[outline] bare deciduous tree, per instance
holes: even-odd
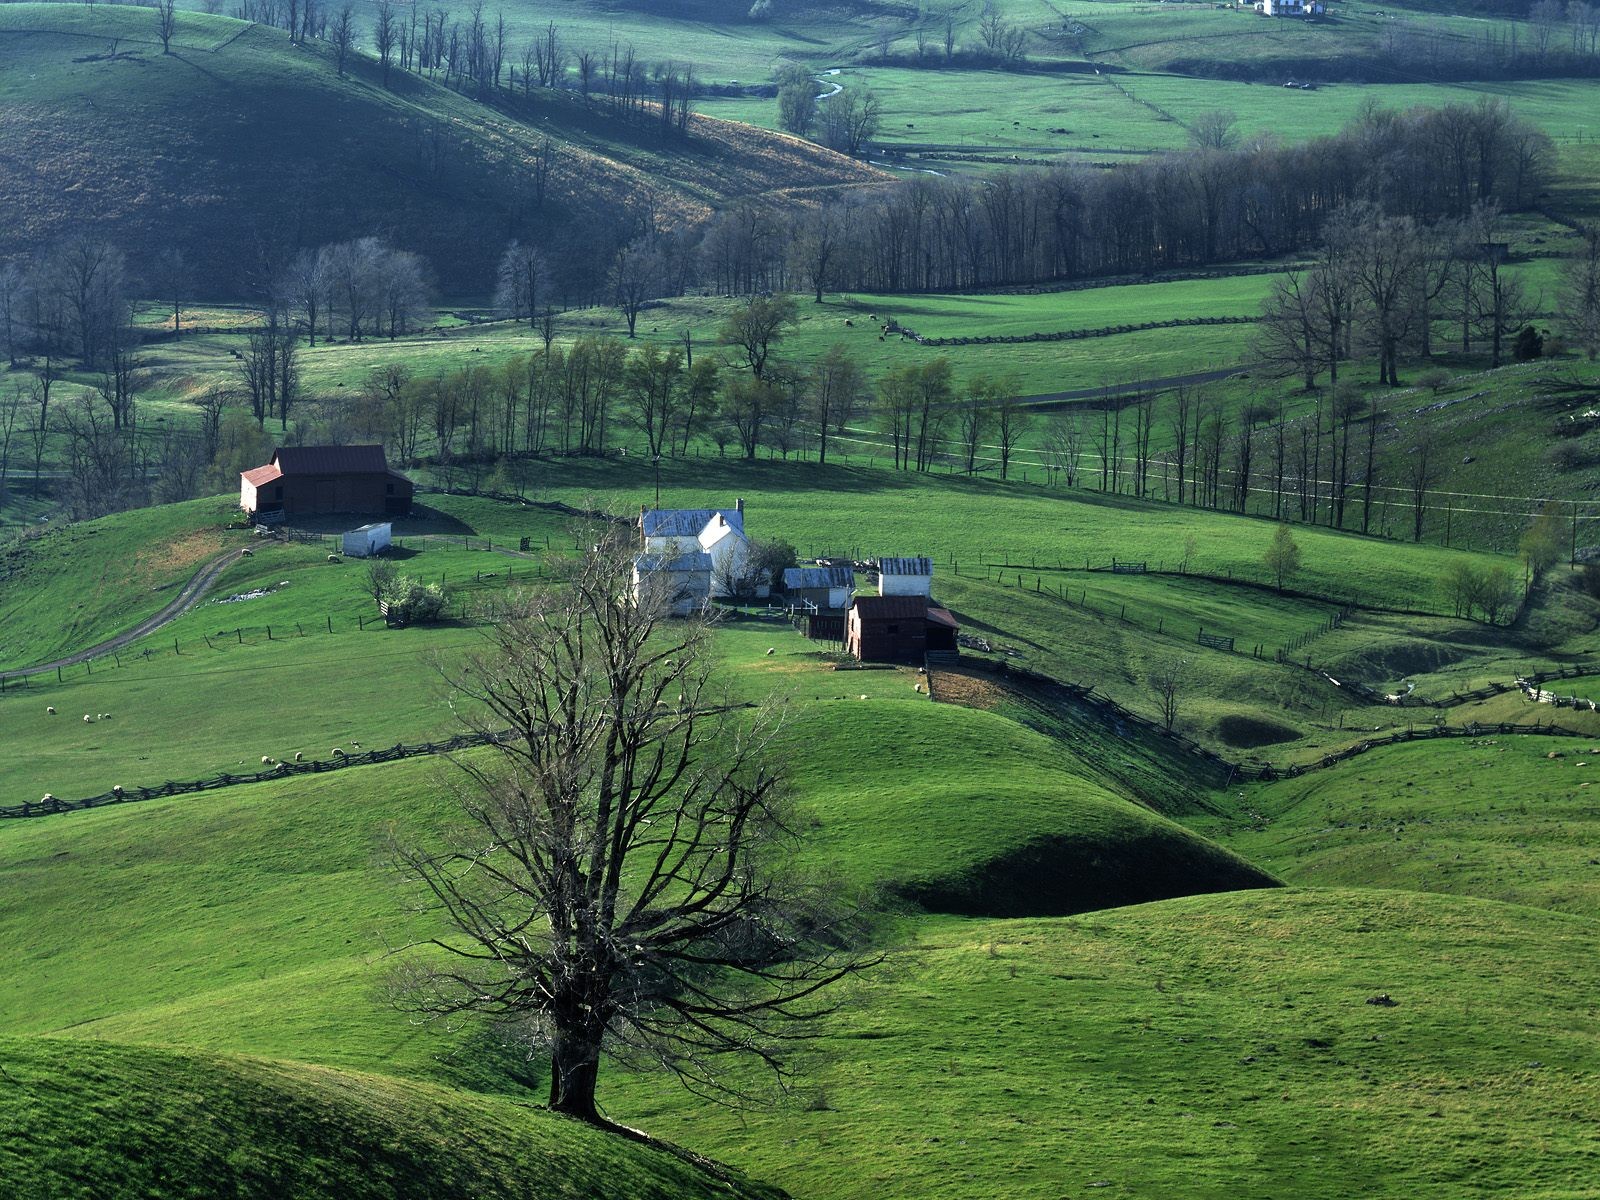
[[[458,758],[464,822],[438,845],[399,847],[397,860],[445,928],[397,979],[399,1002],[428,1016],[483,1015],[549,1053],[551,1109],[604,1125],[595,1097],[603,1058],[666,1067],[698,1093],[743,1094],[719,1064],[753,1055],[782,1082],[791,1070],[790,1049],[830,1007],[825,990],[877,960],[842,949],[857,942],[859,918],[832,890],[798,874],[783,850],[789,828],[780,782],[771,765],[772,718],[729,712],[715,702],[705,623],[665,620],[667,590],[645,583],[635,601],[627,533],[618,533],[577,565],[568,584],[523,600],[491,627],[488,650],[450,678],[458,709],[490,742],[482,754]]]
[[[1177,659],[1169,662],[1152,671],[1149,677],[1149,684],[1156,700],[1161,722],[1164,730],[1171,732],[1180,713],[1181,694],[1188,668],[1187,660]]]
[[[164,54],[170,54],[170,43],[175,31],[176,19],[175,0],[155,0],[154,8],[158,37],[162,44]]]

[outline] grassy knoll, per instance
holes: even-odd
[[[765,1197],[776,1192],[715,1164],[698,1165],[667,1147],[645,1147],[512,1102],[387,1078],[264,1060],[57,1039],[0,1039],[9,1097],[0,1121],[0,1166],[9,1196],[22,1200],[147,1196],[277,1195],[338,1200],[422,1193],[440,1200],[512,1194],[550,1200],[607,1195],[676,1200],[686,1197]]]
[[[449,770],[441,761],[414,761],[13,824],[0,831],[0,893],[17,899],[0,916],[8,944],[17,947],[0,986],[0,1026],[9,1032],[43,1033],[66,1029],[115,1040],[174,1041],[357,1068],[452,1078],[486,1068],[445,1060],[459,1040],[416,1028],[383,1004],[384,950],[424,930],[384,866],[386,829],[414,838],[450,819]],[[1087,778],[1068,748],[997,715],[952,707],[852,699],[800,706],[791,714],[778,748],[792,767],[808,859],[853,887],[874,888],[962,911],[1029,913],[1072,911],[1127,899],[1270,883],[1270,877]],[[71,921],[41,921],[38,914],[71,910]],[[1160,862],[1162,871],[1140,875],[1141,862]],[[114,992],[93,982],[116,975]]]
[[[626,1107],[653,1130],[671,1130],[800,1194],[834,1197],[1076,1195],[1097,1187],[1128,1196],[1244,1197],[1503,1194],[1550,1197],[1583,1195],[1591,1186],[1594,1150],[1590,1127],[1600,1053],[1591,1015],[1598,933],[1590,922],[1515,906],[1449,897],[1325,889],[1191,898],[1059,921],[926,921],[895,975],[881,978],[828,1038],[827,1057],[807,1081],[808,1111],[774,1116],[717,1114],[629,1080]],[[1395,1008],[1365,1004],[1375,993],[1389,993]]]
[[[91,522],[60,525],[0,552],[0,667],[24,666],[84,648],[133,625],[164,607],[204,563],[232,545],[243,544],[243,534],[222,528],[238,514],[225,499],[215,498],[122,513]]]
[[[1361,885],[1484,897],[1590,917],[1600,916],[1600,867],[1594,850],[1600,799],[1587,776],[1600,768],[1600,748],[1575,739],[1488,736],[1434,745],[1389,747],[1329,771],[1248,789],[1241,808],[1249,814],[1228,830],[1216,829],[1229,845],[1298,884],[1330,886]]]

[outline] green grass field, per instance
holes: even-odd
[[[671,1148],[639,1146],[514,1102],[389,1078],[232,1056],[129,1047],[83,1040],[0,1038],[10,1097],[0,1118],[0,1163],[9,1196],[30,1200],[146,1195],[292,1195],[302,1197],[376,1198],[421,1190],[440,1199],[515,1194],[557,1199],[609,1194],[676,1200],[686,1197],[767,1197],[772,1191],[712,1163],[695,1164]]]
[[[1595,745],[1568,738],[1518,738],[1493,735],[1434,746],[1400,746],[1377,751],[1338,770],[1248,789],[1244,806],[1251,818],[1220,834],[1229,845],[1295,883],[1307,886],[1368,886],[1489,898],[1591,918],[1600,915],[1600,866],[1595,862],[1594,827],[1600,808],[1587,775],[1600,764]],[[1560,723],[1570,724],[1570,713],[1557,713]]]
[[[962,668],[841,670],[843,655],[769,611],[729,607],[712,638],[719,694],[780,721],[772,750],[794,799],[794,863],[871,908],[886,963],[842,991],[785,1104],[771,1110],[712,1107],[664,1076],[603,1067],[605,1114],[691,1151],[615,1138],[545,1114],[546,1065],[484,1025],[421,1026],[393,1003],[393,968],[438,929],[392,870],[394,841],[431,844],[455,819],[460,772],[439,755],[0,824],[0,1192],[25,1198],[179,1195],[657,1197],[1010,1200],[1093,1195],[1231,1200],[1596,1196],[1600,878],[1594,843],[1600,716],[1504,695],[1439,709],[1366,704],[1336,679],[1438,700],[1530,670],[1591,662],[1600,608],[1577,571],[1555,566],[1508,626],[1457,618],[1441,580],[1453,567],[1505,567],[1538,497],[1563,496],[1569,550],[1594,542],[1600,437],[1571,420],[1600,403],[1600,374],[1572,356],[1489,371],[1439,331],[1436,360],[1449,382],[1375,392],[1366,360],[1342,375],[1381,407],[1371,537],[1295,524],[1303,564],[1278,591],[1262,558],[1275,530],[1260,488],[1243,516],[1101,493],[1094,405],[1046,405],[1018,448],[1012,478],[892,471],[876,424],[858,420],[828,458],[723,458],[709,439],[654,466],[617,417],[625,457],[532,459],[523,504],[428,492],[397,531],[399,568],[453,593],[445,623],[391,631],[377,624],[362,565],[311,545],[253,539],[226,495],[18,535],[49,512],[16,477],[0,512],[0,669],[43,662],[130,629],[162,608],[205,561],[249,545],[199,606],[115,655],[0,690],[0,805],[152,785],[447,736],[461,728],[447,686],[509,587],[550,587],[560,562],[591,540],[569,512],[744,503],[748,531],[813,555],[930,554],[937,599],[993,646]],[[562,142],[561,204],[583,215],[653,179],[665,222],[744,195],[875,175],[763,133],[705,121],[697,151],[673,156],[562,95],[490,108],[424,79],[382,90],[367,60],[338,81],[325,44],[293,50],[279,30],[185,12],[171,56],[158,53],[149,9],[0,6],[0,99],[40,164],[0,188],[33,239],[58,218],[116,215],[152,245],[174,210],[230,247],[288,195],[366,233],[376,204],[390,229],[429,229],[463,299],[414,337],[302,350],[303,433],[391,363],[421,374],[500,364],[541,344],[483,307],[517,161],[546,128]],[[1409,4],[1306,26],[1191,2],[996,0],[1029,34],[1030,70],[930,69],[910,62],[919,22],[938,56],[940,13],[866,0],[841,10],[793,2],[762,22],[700,0],[577,0],[507,10],[511,49],[553,17],[571,48],[631,40],[646,58],[694,60],[701,80],[761,84],[786,60],[883,95],[882,144],[910,169],[990,171],[1008,160],[1104,164],[1187,144],[1187,123],[1216,107],[1285,142],[1337,129],[1369,99],[1400,107],[1502,94],[1561,144],[1553,212],[1595,214],[1592,80],[1277,87],[1300,63],[1326,75],[1382,50],[1396,29],[1460,43],[1504,24]],[[1239,274],[1049,293],[805,298],[780,356],[802,366],[842,342],[872,376],[948,353],[957,380],[1006,375],[1027,395],[1092,388],[1246,364],[1251,326],[1170,328],[1080,341],[934,349],[877,333],[890,317],[928,337],[1001,336],[1256,312],[1274,277]],[[255,313],[203,287],[185,322],[218,330],[145,346],[141,427],[196,428],[195,396],[239,381],[237,353]],[[1585,737],[1487,735],[1392,746],[1273,784],[1241,784],[1231,761],[1312,764],[1363,739],[1419,725],[1556,721]],[[691,295],[644,309],[637,339],[712,354],[734,299]],[[1540,215],[1508,223],[1516,271],[1548,312],[1568,231]],[[1314,399],[1253,369],[1206,392],[1228,420],[1273,401],[1303,421]],[[1043,485],[1045,419],[1075,410],[1090,427],[1076,489]],[[1408,454],[1427,434],[1441,462],[1422,545],[1409,542]],[[1181,664],[1176,728],[1222,762],[1100,703],[1158,717],[1153,675]],[[702,112],[771,126],[776,104],[747,94],[704,98]],[[421,182],[430,121],[449,122],[448,189]],[[557,339],[624,332],[613,309],[563,313]],[[487,465],[416,473],[422,482],[489,481]],[[956,8],[961,43],[977,37],[976,0]],[[1152,449],[1169,448],[1170,399],[1160,400]],[[159,330],[171,314],[146,300],[135,324]],[[1586,676],[1556,686],[1600,700]]]

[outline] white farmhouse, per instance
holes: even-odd
[[[648,555],[675,555],[702,552],[711,556],[711,596],[726,596],[742,591],[750,569],[751,549],[744,527],[744,503],[741,497],[732,509],[646,509],[641,512],[640,523],[643,550]],[[757,596],[764,596],[769,589],[764,583],[753,588]]]
[[[885,596],[931,596],[933,568],[931,559],[924,556],[914,557],[885,557],[880,560],[880,593]]]
[[[633,565],[633,596],[636,604],[662,601],[672,615],[683,616],[703,610],[710,601],[713,565],[711,555],[698,551],[678,554],[646,554],[635,557]]]
[[[1322,0],[1255,0],[1254,9],[1259,15],[1281,17],[1285,16],[1309,18],[1325,15],[1325,6]]]

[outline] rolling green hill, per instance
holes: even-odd
[[[645,1146],[509,1101],[392,1079],[285,1062],[62,1039],[0,1038],[6,1101],[0,1108],[0,1177],[10,1200],[121,1200],[135,1197],[292,1196],[306,1200],[372,1200],[399,1195],[468,1200],[491,1196],[532,1200],[575,1200],[603,1195],[641,1200],[775,1199],[783,1193],[665,1146]]]
[[[570,225],[590,234],[648,193],[664,225],[693,220],[733,196],[876,179],[874,170],[797,140],[706,118],[695,120],[689,139],[665,139],[610,119],[572,96],[505,97],[503,109],[487,107],[418,77],[394,73],[386,90],[375,62],[359,57],[341,80],[326,43],[291,44],[283,31],[203,14],[181,13],[171,55],[162,55],[151,9],[20,4],[0,6],[0,103],[6,110],[6,136],[0,144],[0,204],[9,216],[0,232],[0,258],[81,229],[123,245],[137,269],[149,274],[160,250],[180,246],[194,267],[197,295],[246,295],[259,255],[376,233],[429,259],[446,293],[490,291],[495,260],[511,236],[543,241]],[[547,135],[557,148],[545,206],[536,206],[529,177],[532,152]]]
[[[1491,898],[1590,917],[1600,916],[1600,863],[1596,856],[1596,824],[1600,802],[1588,777],[1600,764],[1595,744],[1567,738],[1511,738],[1492,735],[1428,747],[1406,746],[1384,749],[1344,769],[1251,788],[1242,807],[1252,816],[1219,833],[1234,848],[1298,884],[1329,886],[1358,884]]]

